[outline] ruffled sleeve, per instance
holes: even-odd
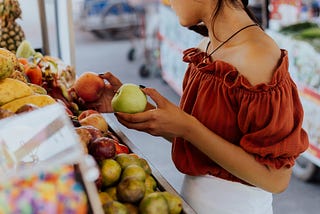
[[[238,115],[238,119],[239,127],[243,135],[240,141],[240,145],[249,153],[254,154],[257,161],[267,165],[278,169],[282,167],[292,167],[298,155],[308,148],[308,138],[306,133],[302,127],[303,115],[303,110],[298,93],[297,87],[291,79],[287,70],[287,63],[282,63],[282,67],[280,66],[276,72],[271,83],[267,85],[261,84],[249,89],[249,84],[245,79],[240,77],[242,87],[239,92],[238,102],[240,103],[240,107]]]

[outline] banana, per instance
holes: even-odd
[[[13,100],[23,97],[29,96],[35,93],[34,92],[26,83],[25,83],[19,80],[10,78],[6,78],[2,80],[0,80],[0,106]]]
[[[33,93],[40,94],[47,94],[47,93],[46,89],[39,85],[31,83],[27,83],[30,88],[35,92]]]
[[[26,104],[31,104],[35,105],[39,107],[43,107],[48,105],[56,103],[55,99],[48,95],[45,95],[36,94],[25,97],[24,97],[17,99],[14,100],[1,106],[2,109],[8,110],[14,112],[15,112],[22,106]]]

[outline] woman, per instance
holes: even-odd
[[[298,95],[297,89],[288,72],[288,55],[285,50],[281,50],[271,38],[256,24],[247,7],[248,2],[239,0],[171,0],[171,5],[178,17],[181,25],[207,35],[197,48],[191,48],[185,51],[183,59],[188,65],[183,84],[183,92],[179,108],[160,95],[155,89],[147,88],[141,89],[155,102],[156,108],[150,104],[145,112],[134,114],[116,113],[119,122],[129,128],[149,133],[156,136],[161,136],[173,142],[172,147],[172,158],[178,170],[185,174],[184,182],[181,194],[188,203],[199,213],[247,213],[272,213],[272,193],[280,193],[287,189],[295,160],[308,146],[308,139],[306,133],[302,128],[303,110]],[[123,83],[110,73],[100,75],[109,82],[101,99],[95,104],[101,112],[111,112],[110,100],[116,90]]]

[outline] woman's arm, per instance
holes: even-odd
[[[195,118],[190,116],[187,120],[186,125],[186,130],[182,137],[191,143],[201,151],[222,167],[237,177],[253,185],[273,193],[281,193],[288,187],[292,171],[292,169],[284,167],[280,169],[275,169],[262,164],[255,160],[254,156],[248,153],[240,147],[229,142],[220,137],[208,129]]]
[[[194,117],[186,113],[170,102],[153,89],[147,88],[143,91],[152,98],[156,103],[157,108],[145,112],[134,114],[117,113],[116,115],[120,123],[129,128],[146,132],[155,136],[160,136],[170,140],[175,137],[179,137],[183,138],[191,143],[215,162],[235,176],[253,185],[273,193],[279,193],[285,190],[289,183],[291,175],[291,169],[286,168],[276,169],[271,168],[256,161],[253,155],[248,153],[240,147],[229,142],[220,137],[207,128]]]

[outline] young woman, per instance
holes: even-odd
[[[280,49],[276,44],[256,23],[247,8],[248,1],[234,0],[171,0],[172,9],[176,12],[181,25],[207,35],[197,48],[190,48],[184,52],[183,59],[188,65],[183,84],[183,92],[179,108],[151,88],[141,89],[156,103],[155,107],[149,105],[145,112],[134,114],[116,113],[119,122],[129,128],[164,137],[172,142],[172,158],[178,170],[185,174],[184,182],[181,194],[188,203],[199,213],[268,214],[272,213],[272,193],[280,193],[287,189],[295,160],[308,146],[308,136],[302,128],[303,112],[296,86],[292,80],[288,71],[288,55],[286,50]],[[104,112],[113,112],[109,102],[115,91],[123,83],[110,73],[100,75],[111,84],[106,84],[105,93],[96,105],[98,110]]]

